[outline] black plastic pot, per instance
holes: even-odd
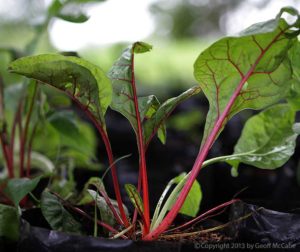
[[[261,248],[265,248],[282,249],[300,249],[300,214],[292,213],[286,213],[272,210],[250,204],[239,202],[234,205],[231,210],[231,219],[236,220],[240,218],[245,218],[241,221],[234,221],[231,228],[235,233],[236,241],[242,242],[246,244],[262,244]],[[258,245],[256,249],[260,249]]]
[[[231,225],[225,230],[230,232],[232,240],[218,243],[189,243],[173,242],[155,241],[151,242],[124,240],[114,240],[85,236],[81,236],[64,233],[30,225],[27,221],[23,220],[21,227],[21,238],[14,248],[10,244],[10,247],[4,247],[2,242],[1,251],[9,251],[32,252],[99,252],[115,251],[126,252],[148,251],[155,252],[161,251],[165,252],[172,251],[244,251],[270,250],[279,249],[278,251],[298,251],[300,247],[300,215],[293,213],[286,213],[275,211],[249,204],[239,202],[231,207],[230,213],[231,217]]]

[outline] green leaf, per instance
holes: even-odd
[[[41,202],[41,207],[42,213],[45,218],[49,224],[54,230],[72,233],[81,234],[81,224],[75,220],[72,216],[63,206],[58,197],[52,194],[47,190],[46,190],[42,193]]]
[[[153,230],[158,226],[165,216],[167,212],[172,208],[176,201],[183,187],[187,180],[189,175],[185,173],[183,173],[170,180],[160,198],[154,213],[150,229]],[[179,212],[185,215],[194,217],[197,215],[202,198],[202,193],[200,185],[197,180],[195,180],[187,197]],[[162,204],[166,196],[173,185],[176,185],[168,197],[161,210]]]
[[[179,212],[182,214],[189,216],[194,217],[197,215],[202,198],[202,194],[201,189],[199,182],[195,180],[189,193],[184,203]],[[172,179],[172,184],[180,184],[183,180],[183,182],[186,181],[186,175],[187,174],[183,173],[178,176]],[[172,207],[171,205],[169,209],[173,208]],[[175,201],[178,198],[176,197]]]
[[[113,97],[111,105],[112,109],[120,113],[125,117],[126,117],[131,124],[136,134],[137,134],[137,119],[135,109],[134,96],[133,92],[132,85],[134,85],[133,66],[133,53],[142,53],[150,51],[151,46],[143,42],[136,42],[131,46],[124,50],[124,51],[118,60],[114,64],[110,70],[108,75],[112,82],[113,86]],[[143,121],[144,117],[154,109],[159,106],[159,102],[155,96],[150,96],[146,97],[142,97],[138,98],[139,114],[140,112],[141,121]]]
[[[12,73],[17,73],[50,85],[66,93],[81,106],[82,109],[89,110],[105,130],[105,124],[104,115],[109,104],[110,104],[112,97],[112,91],[109,79],[108,79],[103,71],[98,67],[89,62],[77,57],[49,54],[45,54],[43,55],[24,57],[17,60],[11,63],[9,69]]]
[[[72,139],[78,137],[79,133],[79,129],[76,123],[75,118],[74,119],[75,115],[72,111],[59,111],[54,113],[46,119],[48,119],[48,120],[54,128],[58,130],[58,132],[59,132],[67,137]]]
[[[36,169],[42,170],[44,175],[47,174],[52,174],[54,171],[55,167],[53,162],[46,156],[40,153],[33,151],[31,153],[31,167],[38,168]]]
[[[293,71],[293,76],[294,80],[292,83],[289,94],[287,99],[289,103],[296,110],[300,110],[300,65],[299,61],[300,53],[300,42],[298,41],[289,51],[289,59],[290,59]]]
[[[152,50],[152,45],[148,44],[144,42],[136,42],[133,46],[133,52],[137,54],[148,52]]]
[[[142,199],[138,191],[134,185],[130,184],[125,184],[125,189],[130,200],[134,206],[138,211],[141,216],[144,211],[144,207]]]
[[[195,217],[199,211],[200,204],[202,199],[202,193],[200,185],[198,181],[196,180],[193,184],[193,185],[184,203],[179,212],[180,213],[188,216]]]
[[[233,155],[238,155],[238,159],[233,157],[234,160],[260,168],[267,169],[274,169],[280,167],[289,160],[289,158],[293,155],[296,143],[297,134],[294,133],[292,129],[295,117],[295,112],[291,109],[289,105],[283,104],[279,104],[271,107],[251,118],[247,121],[242,132],[242,134],[234,148],[234,152]]]
[[[166,101],[161,105],[159,107],[145,122],[144,125],[144,140],[147,146],[152,138],[156,133],[158,130],[158,136],[162,143],[165,143],[166,139],[166,128],[164,123],[173,110],[175,109],[178,104],[186,100],[192,96],[199,93],[201,91],[200,87],[196,86],[196,87],[191,88],[183,93],[176,97],[171,98]]]
[[[100,196],[99,193],[99,192],[92,190],[87,190],[87,191],[92,199],[96,202],[98,209],[99,207],[100,212],[101,220],[106,223],[112,226],[114,226],[116,223],[114,216],[111,209],[109,207],[104,198],[105,197]],[[117,205],[113,206],[117,208]]]
[[[40,176],[33,179],[25,178],[17,178],[9,179],[6,186],[4,190],[4,192],[14,204],[17,208],[22,199],[37,186],[41,178],[41,176]]]
[[[283,9],[276,19],[254,25],[242,32],[239,37],[226,37],[216,42],[200,54],[194,65],[194,75],[209,101],[210,106],[206,121],[205,130],[202,142],[203,146],[215,125],[217,120],[221,118],[222,124],[218,130],[219,134],[226,122],[235,114],[244,109],[261,109],[267,106],[275,103],[287,95],[292,81],[292,72],[289,61],[287,58],[287,53],[290,47],[297,42],[294,26],[289,24],[279,16],[286,12],[290,13],[297,12],[290,9]],[[298,32],[300,27],[296,27]]]
[[[89,187],[92,185],[96,187],[99,191],[103,191],[106,192],[106,190],[103,182],[102,179],[101,179],[97,177],[91,177],[85,184],[81,194],[80,197],[78,204],[81,205],[85,204],[90,203],[94,200],[93,199],[88,191]]]
[[[75,23],[81,23],[85,22],[90,18],[82,12],[81,8],[82,4],[86,4],[92,2],[99,2],[101,1],[91,0],[77,0],[65,1],[63,2],[59,0],[54,0],[48,9],[48,15],[51,17],[56,17],[61,19],[67,21]]]
[[[53,177],[51,181],[51,185],[49,187],[50,191],[55,193],[59,195],[60,195],[61,198],[65,200],[72,199],[76,191],[76,183],[74,180],[73,174],[71,177],[64,178],[56,176]],[[61,172],[62,173],[64,172],[69,174],[69,173],[73,172],[73,170],[69,168],[66,168],[69,170]]]
[[[33,141],[33,145],[32,149],[36,152],[41,153],[46,156],[52,160],[56,160],[60,145],[60,137],[58,133],[54,128],[49,122],[42,120],[38,125],[35,133],[35,137],[36,141]],[[44,144],[47,143],[47,145]]]
[[[88,192],[92,198],[96,203],[100,211],[101,220],[106,223],[112,226],[113,226],[117,223],[115,219],[114,215],[112,211],[106,202],[104,198],[105,197],[100,196],[99,192],[94,191],[89,189]],[[110,199],[110,201],[118,214],[120,215],[120,214],[117,201],[112,199]],[[128,211],[125,205],[123,205],[124,208],[127,216],[128,216]]]
[[[233,166],[233,172],[236,173],[239,163],[243,163],[264,169],[274,169],[280,167],[289,160],[289,158],[293,155],[296,143],[297,134],[292,130],[297,128],[297,124],[294,124],[295,112],[288,104],[277,104],[269,108],[250,118],[245,125],[240,138],[234,148],[234,153],[228,156],[220,157],[206,161],[204,166],[215,161],[225,161]]]
[[[61,142],[61,146],[67,146],[68,149],[75,150],[80,153],[83,154],[88,158],[93,158],[94,156],[96,144],[95,141],[95,136],[94,132],[89,125],[79,120],[73,111],[58,111],[49,116],[47,119],[50,123],[57,131],[60,136]]]
[[[82,23],[86,22],[89,18],[88,16],[83,13],[76,13],[74,14],[70,13],[66,14],[60,13],[55,16],[66,21],[67,21],[75,23]]]
[[[0,241],[1,239],[2,238],[7,239],[11,241],[18,241],[19,237],[19,217],[18,210],[14,207],[13,207],[6,205],[0,204]]]
[[[106,195],[106,192],[102,179],[101,179],[97,177],[91,177],[85,185],[83,189],[79,199],[78,204],[81,205],[87,204],[92,202],[95,201],[99,210],[100,210],[101,220],[104,222],[113,226],[117,223],[115,219],[114,215],[112,211],[106,202],[104,198],[104,197],[101,196],[100,191],[105,193]],[[116,211],[116,212],[120,214],[117,201],[109,198],[109,199]],[[97,188],[97,191],[88,188],[92,185]],[[125,205],[123,205],[126,215],[128,215],[128,211]]]
[[[59,12],[63,6],[63,5],[60,0],[53,0],[52,4],[49,6],[48,11],[49,16],[56,16]]]
[[[133,53],[144,53],[151,50],[152,46],[143,42],[136,42],[125,50],[121,56],[115,63],[109,72],[109,76],[112,81],[114,93],[111,108],[126,117],[132,126],[137,135],[137,119],[135,111],[134,96],[132,86],[135,81],[133,78]],[[143,126],[144,140],[146,147],[157,132],[159,138],[162,143],[166,143],[166,127],[164,123],[166,119],[179,103],[200,92],[200,87],[193,87],[180,95],[168,100],[161,105],[156,97],[152,95],[144,97],[138,97],[139,112]]]

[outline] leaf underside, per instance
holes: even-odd
[[[224,160],[230,164],[237,170],[239,163],[243,163],[265,169],[274,169],[282,166],[293,155],[296,143],[297,134],[293,132],[293,128],[295,117],[295,111],[287,104],[278,104],[269,108],[250,118],[246,123],[242,132],[242,134],[234,148],[234,153]]]

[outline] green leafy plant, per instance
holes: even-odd
[[[75,166],[83,165],[90,168],[96,165],[99,171],[99,164],[95,158],[94,153],[96,145],[92,128],[86,123],[80,120],[76,114],[71,111],[65,111],[65,106],[71,104],[69,100],[62,96],[54,95],[47,88],[41,87],[34,81],[23,81],[19,78],[13,78],[14,84],[5,73],[0,73],[0,135],[2,152],[0,156],[1,163],[0,194],[0,236],[14,240],[18,237],[20,210],[19,206],[26,207],[30,206],[29,197],[38,202],[32,192],[37,186],[42,176],[50,178],[51,189],[64,193],[66,186],[70,191],[75,189],[72,172]],[[98,0],[74,0],[62,1],[54,0],[44,14],[45,18],[33,27],[34,34],[31,40],[22,49],[6,48],[0,48],[0,54],[7,55],[13,60],[21,56],[30,55],[36,51],[43,35],[54,17],[77,23],[86,21],[88,17],[80,11],[81,7],[91,2],[102,2]],[[60,169],[67,169],[68,177],[58,178]],[[64,182],[64,188],[60,185]]]
[[[275,19],[253,25],[235,37],[226,37],[217,41],[200,54],[194,65],[194,75],[200,85],[191,88],[185,92],[162,103],[154,95],[139,97],[137,91],[134,66],[135,56],[150,51],[152,46],[144,42],[137,42],[127,48],[112,67],[107,76],[100,68],[78,57],[48,54],[20,58],[10,64],[9,71],[48,85],[66,94],[83,110],[98,130],[106,149],[113,180],[116,202],[109,198],[101,180],[95,178],[87,183],[80,201],[82,203],[95,201],[100,210],[101,220],[99,223],[95,212],[95,234],[97,234],[97,223],[111,232],[111,237],[133,238],[140,235],[142,240],[154,240],[167,231],[182,230],[206,217],[211,213],[237,201],[236,199],[224,203],[207,212],[196,217],[202,197],[201,188],[196,179],[202,167],[221,161],[230,164],[234,175],[237,175],[239,163],[243,163],[265,169],[274,169],[283,165],[293,154],[299,130],[295,120],[299,95],[299,64],[295,56],[299,54],[299,42],[297,38],[300,32],[300,16],[294,8],[283,8]],[[163,144],[166,140],[166,128],[165,121],[179,103],[199,93],[202,89],[210,104],[201,145],[194,164],[189,173],[177,176],[168,183],[156,207],[153,217],[150,216],[149,194],[147,172],[147,148],[156,134]],[[122,201],[116,166],[106,126],[105,115],[109,106],[127,118],[135,132],[139,157],[139,174],[137,186],[126,184],[125,188],[135,209],[131,219]],[[206,160],[209,151],[228,121],[236,114],[245,109],[263,110],[258,114],[252,117],[246,122],[242,134],[235,147],[232,155],[217,157]],[[88,215],[79,208],[72,206],[49,192],[44,192],[42,208],[53,228],[68,231],[69,223],[63,223],[71,218],[64,208],[58,206],[65,204],[84,216]],[[170,229],[178,212],[195,218],[180,226]],[[288,23],[281,15],[288,14],[295,18],[294,23]],[[60,216],[57,223],[52,218],[56,215]],[[117,225],[122,227],[120,231],[116,229]],[[97,190],[89,190],[91,185]],[[51,207],[47,207],[51,201]]]

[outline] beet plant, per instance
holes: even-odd
[[[138,97],[134,68],[136,55],[150,51],[152,46],[144,42],[136,42],[125,50],[106,76],[103,70],[83,59],[76,57],[51,54],[23,57],[10,64],[9,71],[34,79],[36,83],[49,85],[69,96],[86,114],[94,124],[100,134],[106,150],[112,175],[116,202],[109,198],[100,179],[94,179],[88,182],[85,193],[96,202],[101,214],[101,220],[96,223],[111,231],[111,237],[133,238],[137,236],[144,240],[154,240],[163,235],[174,224],[175,217],[180,213],[195,217],[185,224],[175,227],[175,230],[184,230],[212,212],[208,212],[196,217],[202,196],[200,186],[196,180],[201,168],[217,162],[226,162],[232,166],[233,174],[237,175],[239,163],[243,163],[263,169],[274,169],[282,166],[293,154],[300,125],[295,124],[295,114],[299,107],[300,92],[299,79],[299,61],[300,47],[297,37],[300,32],[300,21],[298,12],[292,8],[283,8],[275,19],[253,25],[236,36],[222,38],[214,43],[200,54],[194,65],[194,74],[199,85],[191,88],[185,92],[162,103],[154,95]],[[147,149],[156,134],[163,144],[166,140],[166,130],[165,121],[179,103],[199,93],[202,90],[209,102],[209,107],[202,142],[193,166],[188,174],[182,174],[170,181],[166,187],[155,209],[154,216],[150,216],[149,194],[147,172]],[[122,201],[115,159],[110,142],[105,120],[105,115],[109,106],[127,118],[135,132],[139,157],[139,176],[137,182],[137,189],[134,185],[126,184],[125,188],[131,201],[135,207],[135,211],[130,218]],[[236,114],[245,109],[263,110],[246,122],[242,134],[235,147],[234,154],[205,160],[209,151],[228,121]],[[42,197],[42,210],[47,220],[53,228],[61,230],[67,214],[60,212],[60,224],[55,223],[52,205],[57,205],[60,199],[58,195],[45,191]],[[214,208],[215,211],[236,201],[232,200]],[[80,208],[69,206],[77,212],[86,215]],[[283,14],[293,18],[292,22],[282,17]],[[97,190],[89,190],[88,185],[93,185]],[[123,227],[118,231],[116,225]]]

